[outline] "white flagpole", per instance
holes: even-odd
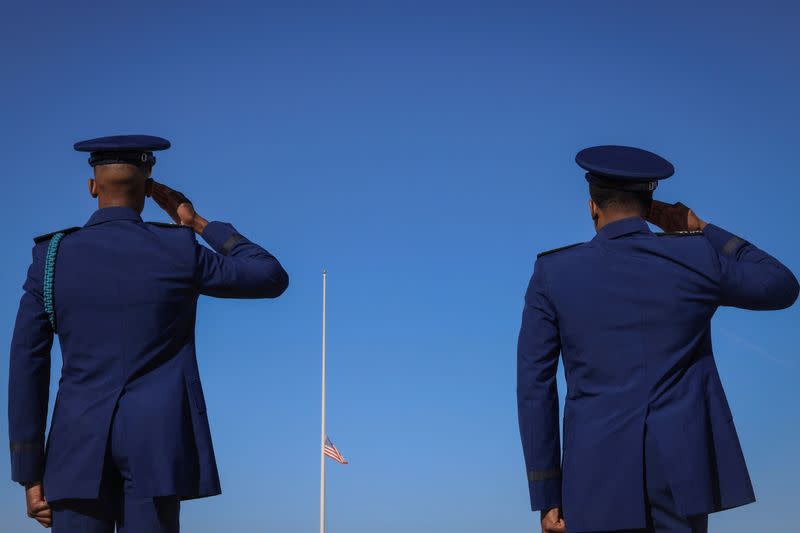
[[[321,470],[320,485],[320,533],[325,533],[325,458],[324,449],[326,438],[326,302],[327,274],[326,270],[323,270],[323,294],[322,317],[322,381],[321,404],[321,447],[320,451],[321,455],[321,461],[320,466]]]

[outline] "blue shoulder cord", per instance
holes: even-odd
[[[63,233],[56,233],[49,242],[45,262],[45,267],[43,285],[43,292],[44,306],[54,333],[56,333],[56,324],[54,306],[54,298],[53,289],[56,257],[59,245],[62,239],[66,235]]]

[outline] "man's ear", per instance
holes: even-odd
[[[591,217],[593,221],[598,222],[597,221],[599,217],[599,209],[596,203],[591,199],[589,201],[589,207],[590,217]]]
[[[96,199],[98,196],[96,180],[93,178],[89,178],[88,181],[88,186],[89,192],[92,197]]]
[[[151,197],[152,193],[153,183],[154,180],[149,177],[146,179],[145,190],[146,197]]]

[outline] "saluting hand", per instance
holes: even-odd
[[[35,519],[39,524],[46,528],[52,527],[52,511],[47,501],[44,499],[42,486],[41,482],[30,485],[26,485],[26,495],[27,513],[28,517]]]
[[[196,212],[192,203],[184,194],[152,179],[150,194],[159,206],[178,224],[192,227],[198,233],[202,233],[207,224],[206,220]]]
[[[689,208],[680,202],[673,204],[668,204],[657,200],[653,200],[651,210],[646,219],[666,232],[685,231],[699,231],[703,229],[707,223],[701,219]]]
[[[561,514],[561,510],[558,508],[554,508],[542,514],[541,521],[542,533],[566,533],[566,527],[565,522]]]

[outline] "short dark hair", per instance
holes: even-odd
[[[590,195],[592,199],[599,208],[605,210],[635,211],[644,217],[648,214],[651,208],[653,196],[651,191],[627,191],[604,187],[594,184],[590,184]]]

